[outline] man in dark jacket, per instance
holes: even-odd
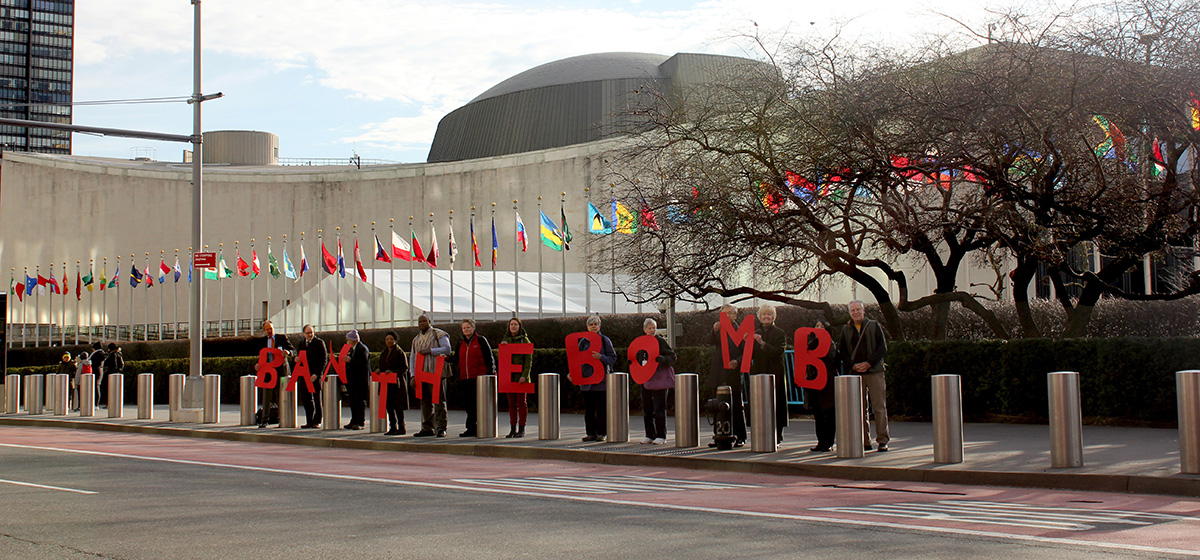
[[[477,397],[477,378],[482,375],[496,375],[495,361],[489,341],[475,331],[475,320],[464,318],[461,324],[462,338],[455,351],[450,357],[450,362],[455,365],[458,372],[457,393],[463,403],[466,413],[466,428],[459,437],[475,437],[477,433],[477,419],[476,415]]]
[[[349,403],[351,410],[351,418],[349,423],[343,428],[351,430],[362,430],[365,424],[365,411],[368,394],[368,387],[370,372],[370,360],[368,347],[360,341],[358,330],[351,330],[346,335],[346,343],[354,345],[350,351],[346,367],[347,390]]]
[[[396,383],[387,383],[387,402],[384,404],[389,423],[389,429],[384,435],[402,435],[407,434],[404,419],[404,411],[408,405],[407,381],[408,377],[408,358],[406,354],[397,344],[398,336],[394,331],[388,331],[385,336],[385,347],[380,356],[378,372],[396,373]]]
[[[748,341],[735,341],[730,336],[727,342],[731,367],[726,368],[722,357],[720,321],[718,320],[714,325],[708,341],[714,348],[710,369],[711,384],[714,388],[723,385],[729,386],[732,390],[731,429],[735,440],[734,447],[741,447],[745,445],[747,433],[743,393],[742,375],[739,361],[743,353],[743,344]],[[720,312],[727,316],[732,325],[737,326],[737,308],[731,305],[725,305]],[[715,442],[711,442],[709,447],[715,447]]]
[[[772,305],[761,305],[758,311],[759,328],[754,336],[755,347],[750,371],[750,375],[763,374],[774,375],[775,385],[777,445],[783,443],[783,432],[789,421],[787,399],[790,386],[784,362],[787,334],[775,324],[777,313]]]
[[[886,404],[886,389],[884,357],[887,351],[886,337],[879,323],[865,318],[865,307],[862,301],[854,300],[847,305],[852,320],[844,325],[837,343],[842,362],[847,375],[861,375],[865,401],[868,397],[875,416],[878,451],[885,452],[889,450],[888,444],[890,440]],[[871,450],[870,427],[864,403],[864,450]]]
[[[102,402],[102,406],[108,404],[107,399],[109,376],[115,373],[123,373],[124,361],[121,353],[121,349],[114,342],[108,344],[108,351],[103,363],[104,377],[101,386]],[[115,403],[115,406],[122,406],[123,403]]]
[[[307,429],[313,429],[320,428],[323,417],[321,398],[321,376],[328,362],[328,352],[324,341],[316,336],[312,324],[305,324],[302,330],[302,338],[297,347],[297,352],[305,352],[310,374],[313,380],[313,392],[309,391],[306,383],[297,383],[296,389],[300,402],[304,408],[307,422],[300,428]]]
[[[286,368],[278,374],[280,379],[289,372],[287,357],[295,354],[295,348],[285,335],[276,335],[271,321],[267,320],[262,325],[263,335],[255,340],[255,357],[263,348],[277,348],[285,352],[284,363]],[[266,428],[269,419],[270,405],[278,402],[279,388],[279,381],[274,389],[261,389],[261,396],[260,403],[262,408],[258,428]]]
[[[97,341],[92,344],[92,352],[89,358],[93,366],[94,380],[94,396],[95,404],[100,404],[106,402],[106,397],[100,389],[102,385],[104,377],[104,364],[106,357],[102,344]]]

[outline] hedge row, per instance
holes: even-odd
[[[1047,416],[1047,372],[1066,370],[1081,372],[1082,411],[1089,421],[1129,425],[1172,425],[1176,422],[1175,371],[1200,368],[1200,340],[1192,338],[1128,338],[1124,339],[1099,339],[987,341],[893,342],[888,349],[888,409],[892,417],[925,420],[931,418],[931,375],[952,374],[962,375],[964,416],[970,421],[1006,420],[1044,422]],[[127,361],[126,398],[131,403],[136,396],[136,373],[156,373],[156,402],[166,402],[167,374],[187,371],[187,359]],[[228,403],[238,402],[238,377],[253,372],[253,357],[205,358],[205,373],[222,375],[222,401]],[[706,382],[712,349],[708,347],[678,348],[679,359],[676,372],[699,372],[703,399],[714,391]],[[565,349],[537,349],[534,360],[534,372],[568,372]],[[581,410],[582,402],[578,389],[563,379],[561,400],[564,410]],[[53,365],[29,368],[10,368],[8,372],[22,375],[53,372]],[[640,408],[640,390],[631,386],[631,406]],[[619,348],[618,370],[628,371],[624,348]],[[458,398],[452,383],[448,400],[452,407]]]

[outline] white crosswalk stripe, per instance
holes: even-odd
[[[815,508],[813,510],[879,516],[934,520],[1071,531],[1091,531],[1099,526],[1118,526],[1135,527],[1175,521],[1196,521],[1192,518],[1176,515],[1129,511],[1040,506],[1035,505],[962,500],[948,500],[939,502],[878,504],[858,506]]]
[[[638,476],[614,475],[610,476],[564,476],[526,477],[483,479],[454,479],[459,483],[508,488],[582,494],[605,494],[708,490],[724,490],[742,488],[755,488],[757,485],[710,482]]]

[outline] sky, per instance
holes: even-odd
[[[979,26],[991,18],[976,0],[865,0],[853,3],[737,0],[596,1],[416,2],[397,0],[203,0],[203,92],[224,94],[224,98],[203,103],[203,130],[260,130],[279,134],[281,158],[362,158],[410,163],[425,161],[439,119],[497,83],[534,66],[573,56],[598,52],[705,53],[761,57],[744,37],[757,32],[772,39],[842,29],[843,35],[905,43],[925,31],[957,28],[942,13]],[[99,101],[188,97],[192,91],[193,8],[188,0],[82,0],[76,3],[75,38],[74,124],[190,135],[193,109],[185,103],[92,104]],[[74,155],[132,158],[133,149],[150,148],[158,161],[179,161],[189,145],[73,134]]]

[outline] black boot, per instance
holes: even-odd
[[[389,430],[384,435],[399,435],[399,431],[395,423],[391,422],[389,425]]]
[[[517,438],[523,438],[525,435],[525,426],[521,425],[517,431],[514,437]]]
[[[510,432],[504,437],[509,438],[519,437],[517,435],[517,426],[513,424],[510,428]]]

